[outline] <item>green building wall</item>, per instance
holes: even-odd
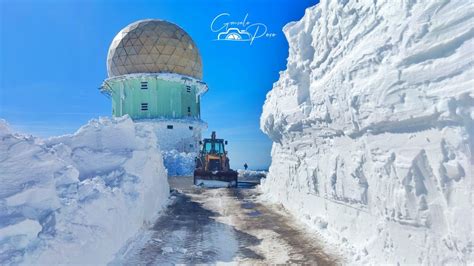
[[[112,115],[118,117],[127,114],[133,119],[171,118],[185,118],[187,117],[200,119],[200,96],[197,95],[197,89],[195,85],[188,85],[183,82],[161,79],[154,77],[148,77],[138,77],[123,79],[116,79],[108,80],[106,84],[108,92],[112,100]]]

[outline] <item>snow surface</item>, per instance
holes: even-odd
[[[165,166],[168,171],[168,176],[192,176],[194,172],[195,166],[195,159],[197,155],[196,153],[179,152],[175,149],[167,151],[162,151],[162,154]]]
[[[290,47],[287,67],[267,96],[261,119],[261,129],[273,140],[272,161],[268,176],[262,183],[262,189],[269,200],[280,202],[291,212],[330,241],[340,244],[347,253],[347,261],[356,263],[447,264],[473,263],[472,249],[473,229],[473,192],[474,82],[473,59],[474,9],[471,1],[336,1],[322,0],[320,4],[308,9],[301,21],[289,23],[284,29]]]
[[[266,171],[252,170],[237,169],[238,175],[238,180],[241,181],[255,182],[259,183],[261,179],[266,177],[267,173]]]
[[[74,134],[51,138],[46,140],[12,133],[5,121],[0,120],[0,179],[2,183],[0,191],[0,264],[21,263],[32,264],[104,264],[111,260],[124,243],[144,226],[151,223],[167,200],[169,192],[166,173],[153,129],[145,125],[135,124],[127,117],[113,119],[104,119],[92,120]]]

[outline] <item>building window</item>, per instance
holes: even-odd
[[[188,115],[189,117],[191,114],[191,108],[189,107],[187,107]]]
[[[186,90],[189,94],[191,91],[191,87],[190,86],[186,86]]]
[[[173,129],[173,125],[167,125],[167,129]]]
[[[148,82],[144,81],[142,81],[141,84],[141,89],[148,89]]]
[[[189,126],[189,130],[193,130],[193,126]]]
[[[143,111],[147,111],[148,109],[148,103],[141,103],[141,110]]]
[[[195,146],[192,144],[190,144],[189,147],[192,148]]]

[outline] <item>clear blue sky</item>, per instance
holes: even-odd
[[[283,27],[287,22],[301,19],[306,8],[315,4],[316,0],[285,0],[262,1],[250,0],[232,1],[228,0],[150,1],[19,1],[2,0],[0,6],[0,117],[6,119],[15,130],[43,137],[73,132],[90,119],[111,114],[111,102],[96,90],[106,76],[106,55],[111,41],[119,30],[134,21],[147,18],[156,18],[168,20],[179,25],[188,32],[197,44],[203,59],[203,79],[211,89],[202,98],[202,117],[209,125],[208,131],[203,133],[205,137],[214,129],[220,137],[228,139],[232,168],[242,168],[243,162],[248,162],[251,168],[266,168],[270,163],[271,142],[259,129],[259,118],[266,94],[278,78],[280,71],[285,69],[288,52],[288,44],[282,32]],[[214,16],[225,12],[231,15],[218,21],[241,21],[248,14],[247,22],[254,23],[265,23],[269,31],[277,34],[272,38],[259,38],[252,43],[215,41],[217,35],[209,29]]]

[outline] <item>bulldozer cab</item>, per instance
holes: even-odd
[[[209,154],[219,154],[219,155],[227,153],[225,151],[224,143],[222,139],[214,139],[216,140],[208,139],[204,139],[202,151],[202,153]]]
[[[201,143],[202,144],[202,148],[201,153],[204,154],[212,154],[221,155],[226,154],[225,147],[224,147],[227,142],[222,139],[218,139],[216,138],[216,134],[213,130],[210,140],[209,138],[204,139]]]

